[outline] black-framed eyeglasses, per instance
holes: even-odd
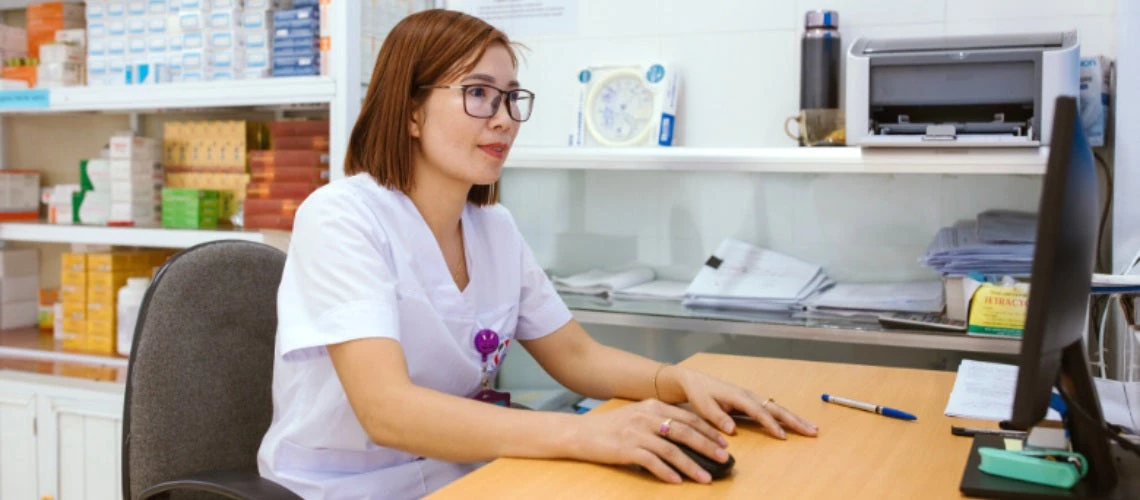
[[[497,112],[505,94],[508,103],[507,110],[510,118],[519,122],[526,122],[531,116],[535,94],[528,90],[523,89],[503,90],[496,87],[484,84],[470,84],[466,85],[425,85],[420,88],[447,89],[459,89],[463,91],[465,113],[474,118],[492,118]]]

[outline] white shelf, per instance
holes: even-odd
[[[104,366],[115,368],[126,369],[129,362],[127,358],[90,354],[77,353],[20,347],[0,346],[0,358],[46,362],[54,362],[77,363]]]
[[[1043,175],[1049,148],[1004,148],[878,149],[865,149],[853,147],[811,148],[702,148],[684,147],[662,148],[620,148],[518,147],[511,152],[506,163],[507,168],[659,171],[711,171],[734,172],[868,174]]]
[[[175,229],[124,227],[114,227],[10,222],[0,224],[0,240],[34,242],[113,245],[164,248],[186,248],[202,243],[219,240],[233,239],[265,243],[265,233],[260,231]]]
[[[87,111],[123,112],[166,109],[192,109],[225,107],[271,106],[305,104],[330,104],[336,95],[334,81],[327,77],[288,77],[255,80],[224,82],[178,83],[144,86],[120,86],[74,87],[49,89],[48,108],[16,109],[3,109],[4,114],[24,114]],[[0,92],[28,92],[16,90]]]
[[[973,352],[1009,355],[1020,353],[1020,339],[974,337],[961,333],[894,329],[885,329],[878,325],[851,321],[796,318],[787,313],[728,311],[683,307],[680,303],[651,301],[606,301],[591,297],[563,294],[562,298],[580,323],[658,330],[670,330],[781,339],[884,346],[944,351]]]

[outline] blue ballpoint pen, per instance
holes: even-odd
[[[918,418],[913,415],[903,411],[887,407],[852,400],[845,398],[823,394],[821,399],[825,402],[829,402],[838,404],[898,419],[912,421]]]

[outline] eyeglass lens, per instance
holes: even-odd
[[[494,115],[498,110],[499,105],[505,96],[508,104],[508,114],[517,121],[526,121],[530,116],[532,110],[533,96],[530,92],[520,89],[502,92],[492,87],[480,85],[468,86],[464,93],[466,112],[475,118],[488,118]]]

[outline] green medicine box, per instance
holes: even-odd
[[[203,229],[212,229],[217,228],[221,209],[221,197],[219,191],[179,188],[164,188],[162,192],[162,226],[168,228]]]

